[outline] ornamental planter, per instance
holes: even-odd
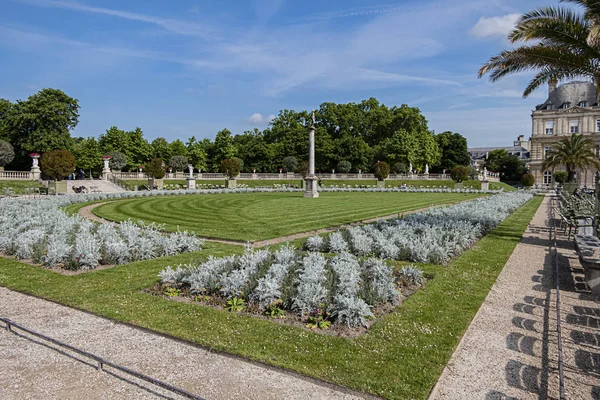
[[[155,183],[157,187],[157,190],[162,190],[163,188],[164,183],[163,179],[157,179],[150,177],[148,179],[148,187],[151,189],[149,190],[153,190],[154,186]]]
[[[464,189],[464,183],[460,182],[461,183],[456,182],[454,185],[454,189]]]
[[[48,185],[49,192],[53,192],[56,194],[67,194],[67,181],[50,181],[49,180]]]
[[[225,187],[229,189],[235,189],[237,186],[237,181],[234,179],[227,179],[225,182]]]
[[[566,193],[573,194],[575,190],[579,188],[579,183],[577,182],[566,182],[564,183],[563,184],[563,189]]]
[[[377,184],[376,187],[379,188],[385,188],[385,180],[377,180]]]

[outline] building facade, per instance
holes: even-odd
[[[600,156],[600,107],[596,102],[596,87],[590,82],[576,82],[566,83],[558,86],[556,82],[550,82],[548,90],[548,99],[537,107],[532,113],[532,135],[530,139],[530,154],[529,169],[535,178],[536,186],[543,187],[555,186],[553,171],[543,169],[542,164],[552,144],[573,133],[582,134],[592,139],[596,146],[596,155]],[[597,178],[598,171],[591,166],[589,170],[576,170],[577,179],[581,186],[593,187]],[[560,170],[566,170],[558,167],[554,172]]]
[[[489,153],[492,151],[502,149],[507,151],[511,155],[517,156],[522,162],[529,163],[530,154],[529,149],[530,145],[529,141],[525,141],[524,135],[520,135],[513,143],[513,146],[501,147],[487,147],[469,148],[468,152],[470,156],[471,166],[475,168],[478,171],[483,171],[484,165]]]

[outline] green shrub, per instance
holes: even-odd
[[[120,171],[126,166],[127,162],[127,160],[126,155],[121,152],[115,151],[111,151],[113,152],[108,152],[106,155],[110,156],[111,158],[109,162],[109,167],[110,165],[111,170]]]
[[[283,158],[283,166],[286,172],[294,172],[298,167],[298,161],[296,157],[290,156]]]
[[[68,150],[53,150],[43,154],[40,161],[42,172],[53,179],[58,181],[63,179],[74,172],[76,167],[76,159]]]
[[[235,179],[240,172],[241,166],[241,160],[237,158],[229,158],[221,161],[220,170],[223,173],[227,175],[228,179]]]
[[[376,178],[380,181],[382,181],[388,178],[390,170],[389,164],[385,162],[380,161],[375,164],[374,169],[374,174]]]
[[[297,168],[295,172],[301,174],[304,179],[308,174],[309,166],[309,165],[307,161],[302,161]]]
[[[0,167],[3,167],[13,161],[15,155],[13,147],[9,142],[2,140],[0,140]]]
[[[348,173],[351,169],[352,165],[349,161],[343,160],[337,164],[337,170],[342,173]]]
[[[556,183],[561,184],[565,183],[567,181],[568,177],[568,173],[565,171],[559,171],[554,173],[554,179]]]
[[[146,163],[144,168],[148,176],[157,179],[163,179],[166,173],[163,160],[159,158],[155,158]]]
[[[188,159],[186,156],[176,155],[169,160],[169,165],[175,172],[184,171],[188,166]]]
[[[467,167],[463,166],[457,166],[452,169],[450,173],[451,177],[455,182],[460,183],[463,181],[468,179],[469,175],[469,170]]]
[[[535,179],[533,175],[528,173],[526,173],[522,175],[521,179],[521,183],[526,187],[530,187],[534,185],[535,181]]]
[[[407,165],[401,162],[396,162],[393,166],[393,171],[398,174],[405,173],[407,173],[408,168]]]

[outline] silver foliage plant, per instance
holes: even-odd
[[[503,193],[446,207],[432,208],[426,211],[415,213],[404,218],[388,220],[336,232],[323,239],[315,237],[308,238],[305,247],[313,252],[316,243],[325,243],[320,246],[332,253],[341,253],[347,251],[358,256],[374,256],[386,259],[402,260],[427,263],[443,264],[470,247],[485,234],[502,222],[514,211],[530,199],[532,194],[520,192]]]
[[[330,312],[335,322],[353,327],[364,326],[373,315],[372,308],[383,303],[396,304],[401,296],[397,284],[397,279],[418,286],[422,284],[422,271],[410,265],[395,275],[393,268],[378,258],[361,259],[347,252],[331,257],[315,252],[303,253],[287,243],[275,250],[257,250],[246,248],[244,254],[219,258],[211,257],[200,263],[167,267],[159,273],[161,284],[187,287],[192,294],[205,294],[228,298],[241,296],[261,310],[276,301],[281,300],[281,307],[303,316],[318,308],[324,308]]]
[[[0,252],[21,259],[32,259],[48,267],[63,265],[73,269],[89,270],[103,264],[123,264],[133,261],[144,260],[199,250],[203,244],[202,240],[187,232],[177,232],[170,234],[159,232],[160,226],[152,225],[141,225],[128,221],[118,224],[107,223],[97,224],[77,215],[69,216],[60,208],[76,202],[117,197],[97,194],[92,195],[51,197],[43,199],[0,199]]]

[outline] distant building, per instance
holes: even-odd
[[[506,150],[510,155],[514,155],[526,163],[530,160],[530,142],[524,139],[524,135],[520,135],[513,143],[513,146],[503,147],[489,147],[469,148],[468,150],[471,160],[471,166],[479,171],[483,170],[485,161],[488,155],[492,151],[502,149]],[[497,170],[492,172],[498,172]]]
[[[555,182],[551,171],[541,169],[544,159],[552,144],[573,133],[582,134],[592,139],[596,145],[596,155],[600,155],[600,108],[596,102],[596,86],[589,82],[575,82],[567,83],[557,86],[557,81],[549,82],[548,93],[548,99],[537,107],[532,113],[532,135],[530,139],[530,149],[531,159],[529,165],[530,171],[535,177],[536,184],[543,186],[553,186]],[[577,178],[580,184],[592,187],[595,183],[596,175],[598,171],[594,168],[586,170],[577,170]]]

